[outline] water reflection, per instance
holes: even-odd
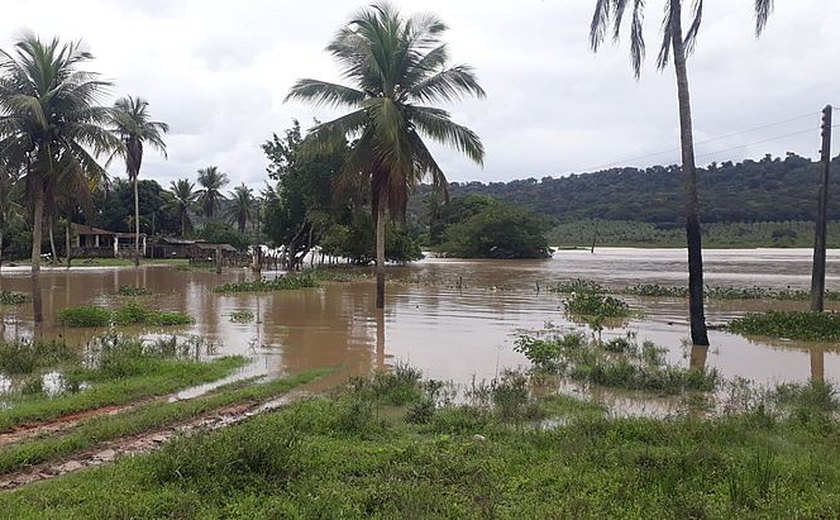
[[[412,266],[391,269],[395,276],[415,282],[390,284],[386,310],[376,312],[372,283],[329,284],[317,289],[266,294],[215,295],[210,289],[220,283],[244,280],[251,276],[247,270],[230,270],[221,275],[206,271],[182,271],[167,267],[44,269],[41,275],[44,298],[44,334],[61,335],[81,344],[98,331],[65,329],[55,319],[60,308],[84,304],[117,305],[126,300],[115,295],[122,285],[147,287],[155,295],[142,301],[158,309],[185,312],[197,318],[196,325],[174,330],[183,335],[197,334],[218,345],[218,354],[258,355],[249,372],[280,374],[327,366],[343,368],[345,372],[364,373],[403,361],[424,370],[429,377],[459,382],[494,377],[501,369],[528,363],[511,348],[519,330],[543,329],[548,322],[563,329],[585,329],[587,324],[570,322],[564,314],[562,296],[535,288],[562,279],[588,277],[619,285],[631,285],[640,281],[665,284],[680,282],[684,257],[682,251],[598,250],[595,255],[564,252],[549,260],[520,262],[428,260]],[[624,328],[667,348],[670,363],[688,363],[693,368],[717,368],[724,377],[742,376],[763,383],[829,378],[835,381],[840,373],[840,345],[819,345],[773,340],[747,339],[719,331],[711,332],[712,348],[684,350],[683,340],[689,334],[684,300],[627,298],[632,308],[644,316],[621,324],[620,330],[604,330],[604,337],[624,333]],[[779,287],[807,286],[809,255],[794,251],[709,252],[710,282]],[[707,309],[710,323],[722,323],[748,312],[767,308],[790,309],[807,307],[807,302],[711,301]],[[0,332],[6,338],[33,333],[30,307],[3,309]],[[28,292],[28,272],[3,269],[3,285],[9,290]],[[840,284],[840,256],[832,251],[829,264],[829,285],[836,290]],[[230,314],[238,310],[250,310],[256,318],[250,323],[231,323]]]

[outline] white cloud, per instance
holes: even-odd
[[[28,28],[44,37],[83,38],[97,57],[93,67],[116,84],[115,95],[132,94],[147,97],[157,118],[171,123],[168,161],[148,153],[144,174],[166,185],[174,178],[193,175],[197,169],[214,163],[231,175],[232,184],[263,185],[265,163],[259,144],[298,118],[306,127],[315,115],[323,120],[336,114],[282,101],[293,81],[302,76],[338,80],[338,70],[322,50],[338,27],[364,3],[341,0],[290,1],[106,0],[6,0],[0,26],[0,43],[6,50],[21,29]],[[488,157],[483,170],[448,150],[434,148],[451,180],[495,180],[565,174],[613,163],[643,165],[677,161],[677,120],[673,72],[657,72],[649,58],[640,81],[632,79],[625,36],[619,46],[605,45],[597,56],[589,51],[587,33],[593,1],[491,0],[487,1],[409,0],[394,2],[406,12],[432,11],[448,22],[453,62],[474,65],[489,98],[449,106],[457,120],[475,129],[483,137]],[[755,40],[749,2],[709,2],[696,54],[689,65],[700,162],[731,160],[793,151],[813,157],[816,151],[818,114],[777,126],[702,144],[705,140],[816,111],[828,102],[840,102],[840,75],[825,70],[840,54],[840,40],[834,36],[840,21],[840,3],[830,0],[780,1],[764,37]],[[656,54],[661,3],[650,1],[646,31],[650,58]],[[813,132],[730,150],[741,145],[811,128]]]

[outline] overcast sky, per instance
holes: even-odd
[[[259,145],[296,118],[309,127],[314,116],[324,120],[337,114],[282,100],[295,80],[304,77],[339,81],[338,69],[323,50],[337,28],[364,3],[359,1],[328,0],[4,0],[0,28],[4,50],[25,29],[46,38],[83,39],[96,59],[90,67],[116,83],[114,95],[141,95],[150,101],[153,116],[170,124],[169,161],[148,152],[141,175],[167,186],[174,177],[194,176],[198,168],[217,164],[236,184],[263,185],[266,162]],[[672,69],[659,73],[654,66],[662,0],[649,0],[646,33],[650,55],[640,81],[635,81],[629,66],[626,31],[619,46],[607,45],[596,56],[588,48],[588,28],[594,0],[395,0],[403,12],[434,11],[451,27],[446,37],[454,62],[474,65],[488,98],[448,105],[456,120],[473,128],[483,139],[488,155],[483,170],[445,149],[436,153],[450,180],[496,181],[530,177],[559,176],[615,165],[645,166],[678,162],[678,142],[675,85]],[[699,164],[794,152],[811,157],[817,156],[819,111],[827,103],[840,103],[840,3],[836,0],[779,0],[765,35],[756,41],[750,0],[713,0],[706,3],[705,18],[698,45],[689,67]]]

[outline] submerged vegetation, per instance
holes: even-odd
[[[145,287],[141,286],[135,286],[123,285],[125,286],[120,286],[117,292],[120,296],[136,297],[141,296],[147,296],[153,294],[150,290]]]
[[[59,319],[62,325],[73,328],[81,328],[106,327],[111,325],[124,326],[170,326],[189,325],[195,322],[191,316],[178,312],[169,312],[152,309],[132,301],[114,310],[107,309],[95,306],[87,306],[71,307],[63,309],[59,312]]]
[[[762,313],[752,313],[730,322],[729,329],[734,332],[746,335],[772,337],[795,340],[836,342],[840,342],[840,313],[828,312],[824,313],[803,311],[769,311]]]
[[[0,306],[15,306],[22,305],[30,301],[30,298],[27,294],[3,290],[0,293]]]
[[[245,282],[227,283],[217,286],[213,290],[214,293],[266,292],[290,290],[318,287],[319,282],[316,276],[310,272],[305,272],[301,274],[289,275],[281,276],[270,280],[264,279]]]

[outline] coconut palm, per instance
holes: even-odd
[[[255,214],[256,208],[256,200],[251,189],[243,183],[235,188],[230,196],[231,206],[226,210],[226,215],[230,222],[236,224],[240,233],[244,233],[248,222],[252,220]]]
[[[198,182],[201,187],[199,191],[198,203],[203,215],[209,218],[213,218],[220,206],[221,200],[226,200],[221,190],[230,182],[227,175],[219,170],[217,166],[210,166],[206,168],[198,170]]]
[[[478,83],[471,67],[464,65],[448,66],[448,48],[440,39],[448,27],[434,15],[404,17],[388,3],[378,3],[361,11],[345,26],[341,28],[326,50],[338,61],[344,76],[353,86],[347,86],[311,79],[298,80],[286,98],[352,110],[348,114],[314,127],[307,138],[308,146],[322,149],[339,140],[352,139],[352,148],[342,174],[349,184],[362,180],[370,186],[372,212],[376,223],[377,308],[384,307],[384,251],[386,209],[392,217],[404,218],[408,196],[427,174],[435,187],[445,190],[446,177],[424,142],[425,137],[455,148],[477,163],[483,164],[484,150],[479,137],[471,130],[452,121],[447,111],[431,106],[436,103],[453,101],[468,96],[484,97],[485,93]]]
[[[170,194],[173,198],[167,205],[167,209],[172,210],[176,212],[181,223],[181,237],[185,236],[188,229],[192,229],[192,224],[190,218],[190,212],[196,207],[196,203],[199,193],[195,191],[195,185],[187,179],[179,179],[176,181],[172,181],[170,187]]]
[[[677,82],[683,179],[684,210],[688,250],[690,326],[693,345],[705,346],[709,344],[704,312],[704,290],[701,233],[699,217],[692,119],[686,61],[694,48],[701,24],[704,4],[703,0],[693,0],[691,22],[687,32],[683,31],[683,0],[665,0],[665,14],[662,26],[662,42],[659,49],[657,66],[661,71],[673,61]],[[643,34],[645,0],[596,0],[596,6],[590,29],[590,44],[592,49],[597,52],[612,24],[612,36],[617,41],[627,9],[632,10],[630,25],[631,63],[636,79],[640,77],[646,47]],[[773,0],[755,0],[756,34],[761,35],[773,7]]]
[[[99,104],[109,83],[99,79],[97,74],[80,70],[81,66],[92,59],[92,55],[84,50],[79,42],[61,44],[57,38],[45,43],[33,35],[26,35],[16,42],[13,52],[0,51],[0,155],[9,167],[23,172],[32,204],[33,218],[32,270],[33,308],[36,325],[43,320],[39,279],[43,222],[45,200],[49,202],[56,190],[82,192],[86,190],[89,180],[104,179],[105,173],[94,157],[114,146],[114,138],[104,127],[108,119],[109,109]]]
[[[166,123],[152,120],[148,110],[149,103],[140,97],[129,96],[116,101],[113,108],[111,126],[114,133],[119,139],[120,144],[112,157],[119,156],[125,160],[127,174],[133,185],[134,192],[135,266],[139,266],[140,252],[140,227],[138,179],[143,157],[143,148],[145,142],[160,151],[166,159],[166,146],[162,136],[170,129]]]

